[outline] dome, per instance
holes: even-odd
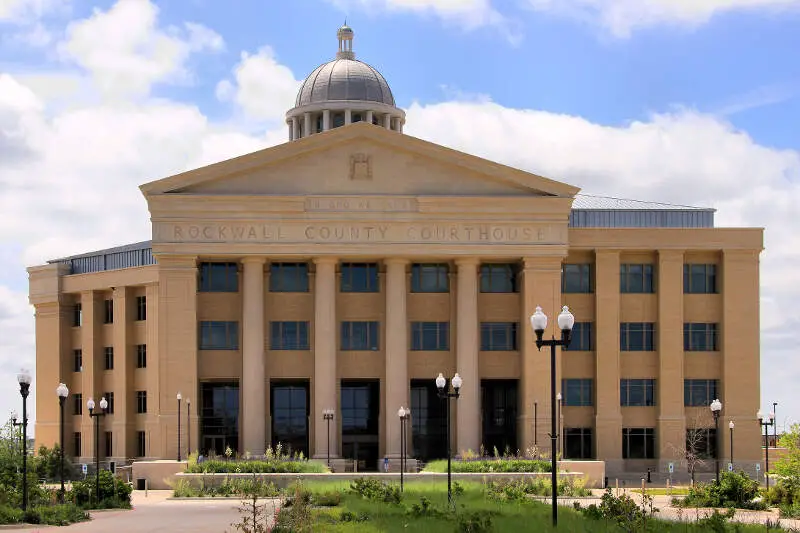
[[[321,102],[341,100],[358,101],[372,101],[395,106],[395,101],[389,85],[383,76],[374,68],[367,64],[355,59],[345,58],[338,58],[316,68],[304,81],[297,95],[295,107]]]

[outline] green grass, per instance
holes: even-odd
[[[451,461],[451,471],[458,473],[489,473],[493,472],[502,473],[525,472],[551,472],[551,465],[548,461],[523,459],[491,459],[487,460]],[[447,471],[447,460],[436,460],[428,463],[423,472],[443,473]]]

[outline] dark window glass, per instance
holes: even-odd
[[[332,128],[336,128],[344,126],[345,122],[345,118],[344,113],[332,113],[331,120],[332,118]]]
[[[105,453],[105,457],[113,457],[113,437],[112,432],[106,431],[104,435]]]
[[[485,322],[481,324],[481,351],[516,351],[518,348],[518,337],[517,333],[519,325],[515,322]]]
[[[449,350],[449,322],[411,322],[411,350],[416,351],[430,350],[437,351],[445,351]]]
[[[238,263],[207,263],[200,263],[198,283],[198,292],[238,292]]]
[[[620,351],[655,351],[655,325],[652,323],[622,323],[620,326]]]
[[[425,461],[445,457],[447,452],[446,423],[446,408],[438,394],[435,384],[432,380],[411,380],[410,400],[412,412],[410,422],[411,426],[410,430],[414,455]]]
[[[376,383],[360,383],[353,381],[341,383],[342,435],[377,435],[379,418],[379,389]]]
[[[714,323],[684,323],[684,351],[718,351],[718,326]]]
[[[82,349],[73,349],[73,372],[82,372]]]
[[[309,292],[308,263],[272,263],[270,266],[270,292]]]
[[[136,391],[137,410],[137,414],[143,414],[147,413],[147,395],[146,391]]]
[[[114,366],[114,351],[113,347],[104,347],[104,360],[105,370],[113,370]]]
[[[218,383],[201,383],[200,453],[204,455],[215,454],[223,457],[228,446],[234,453],[238,451],[239,417],[239,386],[236,382],[226,383]]]
[[[367,350],[378,351],[380,346],[379,339],[379,322],[375,321],[365,321],[361,322],[351,321],[346,321],[341,323],[341,350],[350,351]]]
[[[80,457],[82,452],[81,432],[73,432],[73,457]]]
[[[137,347],[137,368],[146,368],[147,364],[147,344],[138,344]]]
[[[411,292],[420,293],[430,293],[449,292],[449,268],[447,264],[412,264],[412,283]]]
[[[114,314],[113,299],[108,299],[104,301],[104,324],[109,324],[113,323],[114,318]]]
[[[622,454],[624,459],[653,459],[656,457],[655,446],[655,428],[623,428],[622,433],[623,447]]]
[[[273,449],[279,444],[290,454],[302,452],[304,456],[308,457],[308,425],[309,407],[308,403],[309,393],[308,383],[298,383],[294,384],[273,382],[271,386],[272,440]]]
[[[137,457],[146,457],[146,439],[144,431],[137,431]]]
[[[142,321],[146,320],[147,311],[146,300],[146,296],[136,296],[136,321]]]
[[[564,391],[564,406],[593,406],[593,379],[562,379],[562,391]]]
[[[593,326],[591,322],[576,322],[573,327],[570,343],[568,347],[564,347],[561,349],[572,351],[589,351],[593,350]]]
[[[719,384],[718,380],[712,379],[684,379],[684,402],[685,406],[698,407],[708,407],[714,399],[718,399]]]
[[[562,267],[562,293],[589,293],[593,292],[592,275],[592,264],[564,264]]]
[[[567,459],[593,459],[593,433],[592,428],[564,428],[565,435],[564,452]]]
[[[655,406],[655,391],[656,379],[620,379],[621,406]]]
[[[114,393],[112,392],[105,392],[102,396],[106,398],[108,405],[106,412],[108,414],[114,414]]]
[[[73,415],[82,415],[83,402],[82,397],[82,393],[77,393],[73,395]]]
[[[199,333],[199,344],[198,349],[203,350],[239,350],[239,326],[238,322],[214,321],[204,321],[200,322]]]
[[[82,324],[82,303],[76,303],[73,307],[72,322],[73,327],[80,327]]]
[[[717,456],[718,445],[717,444],[717,436],[715,428],[697,428],[693,429],[687,429],[686,434],[686,452],[694,455],[699,459],[715,459]]]
[[[620,291],[623,293],[654,293],[653,265],[649,264],[622,264],[620,267]]]
[[[717,268],[715,264],[684,264],[684,293],[707,294],[717,293]]]
[[[379,292],[378,265],[373,263],[344,263],[341,267],[341,275],[340,288],[341,292]]]
[[[270,322],[270,350],[310,350],[309,333],[309,323],[300,321],[288,321],[284,322]]]
[[[481,292],[486,293],[509,293],[518,292],[517,274],[518,270],[516,264],[482,264],[480,274],[481,288]]]

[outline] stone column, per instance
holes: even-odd
[[[352,110],[348,108],[346,109],[345,110],[345,125],[350,125],[352,122]]]
[[[291,120],[287,121],[288,131],[289,141],[293,141],[294,140],[293,131],[293,126]]]
[[[159,344],[160,303],[159,298],[159,283],[154,283],[146,286],[147,323],[146,328],[146,351],[145,386],[147,390],[154,391],[160,390],[161,384],[161,375],[159,370],[161,363]],[[157,437],[159,429],[159,417],[155,409],[150,409],[146,415],[137,415],[145,418],[145,457],[155,457],[157,442]],[[199,426],[194,419],[191,428],[193,448],[199,449]],[[132,403],[131,413],[135,413],[135,404]],[[135,397],[131,396],[128,401],[135,402]]]
[[[130,294],[130,290],[125,287],[116,287],[114,291],[114,304],[113,345],[114,352],[113,387],[107,390],[115,392],[115,411],[113,415],[101,419],[101,432],[105,423],[111,426],[113,443],[112,448],[112,457],[124,459],[133,455],[128,448],[129,435],[129,428],[135,427],[129,414],[128,402],[125,394],[128,390],[128,383],[134,381],[129,379],[135,368],[135,357],[130,357],[129,326],[131,320],[129,313],[136,301]]]
[[[481,443],[481,415],[480,380],[478,364],[478,330],[479,326],[477,310],[478,296],[478,281],[477,270],[479,263],[478,258],[461,258],[456,260],[457,270],[457,370],[463,380],[463,384],[457,406],[457,430],[456,453],[466,450],[478,451]]]
[[[407,353],[408,349],[408,326],[406,296],[407,292],[406,281],[406,266],[410,262],[406,259],[393,258],[384,260],[387,272],[386,281],[386,310],[385,379],[384,419],[386,426],[386,455],[391,458],[400,457],[400,424],[397,413],[401,406],[410,408]]]
[[[103,293],[90,290],[81,293],[81,300],[83,319],[80,333],[81,337],[82,360],[81,385],[83,414],[80,418],[82,457],[93,459],[95,451],[94,426],[94,420],[89,417],[86,403],[92,397],[99,406],[101,392],[103,355],[102,337],[104,306],[104,298]],[[69,401],[71,405],[65,405],[65,418],[75,400],[70,393]]]
[[[243,299],[242,328],[242,407],[240,415],[240,424],[242,436],[242,444],[240,452],[249,452],[254,455],[261,455],[265,452],[266,432],[266,399],[265,395],[266,381],[265,356],[264,291],[264,257],[247,257],[242,259],[243,269],[242,295]]]
[[[325,422],[322,417],[323,409],[335,409],[336,415],[330,446],[330,457],[338,457],[338,431],[340,415],[337,400],[337,373],[336,356],[337,352],[336,309],[336,271],[337,259],[330,257],[319,257],[314,259],[316,266],[315,287],[314,355],[313,410],[314,441],[313,458],[327,458],[327,436]]]
[[[391,129],[391,125],[392,119],[391,115],[387,113],[387,114],[384,115],[384,126],[385,128],[390,130]]]
[[[331,119],[330,110],[324,110],[323,113],[323,131],[329,131],[331,128]]]
[[[373,111],[370,110],[366,112],[366,122],[372,124],[373,118]]]
[[[301,137],[300,132],[300,125],[299,121],[297,117],[292,117],[292,123],[293,139],[296,140],[300,138]]]
[[[304,116],[304,129],[303,133],[304,137],[310,136],[312,133],[312,126],[311,113],[305,111]]]

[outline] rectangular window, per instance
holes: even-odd
[[[137,457],[146,457],[146,440],[144,431],[136,431],[137,449]]]
[[[82,415],[82,410],[83,404],[82,397],[82,393],[77,393],[73,395],[73,415]]]
[[[684,351],[718,351],[718,325],[715,323],[684,323]]]
[[[72,321],[72,327],[80,327],[82,324],[82,303],[77,303],[73,306]]]
[[[449,268],[447,264],[412,264],[412,283],[411,292],[418,293],[436,293],[449,292]]]
[[[343,263],[341,267],[341,273],[340,288],[341,292],[379,292],[379,287],[378,266],[374,263]]]
[[[147,413],[147,391],[136,391],[137,414],[143,414]]]
[[[341,350],[346,351],[359,351],[370,350],[374,351],[379,350],[379,322],[375,321],[343,321],[341,324]]]
[[[621,406],[631,407],[632,406],[655,406],[655,391],[656,379],[620,379]]]
[[[113,299],[105,299],[104,302],[104,324],[112,324],[114,320],[114,312]]]
[[[136,296],[136,321],[145,321],[147,313],[146,296]]]
[[[73,372],[82,372],[82,349],[73,349]]]
[[[108,405],[106,413],[110,415],[110,414],[114,414],[114,393],[112,392],[105,392],[102,396],[106,398]]]
[[[199,329],[199,350],[239,350],[239,326],[238,322],[230,321],[201,321]]]
[[[198,287],[198,292],[238,292],[238,264],[229,262],[205,262],[200,264],[199,268]]]
[[[714,399],[718,399],[719,384],[718,380],[712,379],[684,379],[684,405],[690,407],[708,407]]]
[[[687,454],[692,454],[700,459],[716,459],[718,447],[717,444],[717,436],[715,428],[695,428],[686,430],[686,450]]]
[[[654,293],[653,264],[620,264],[620,293]]]
[[[445,351],[449,350],[449,322],[411,322],[411,351]]]
[[[270,266],[270,292],[309,292],[309,286],[308,263],[272,263]]]
[[[565,435],[564,450],[565,458],[572,459],[593,459],[592,433],[593,434],[592,428],[564,428]]]
[[[562,293],[589,293],[593,292],[592,271],[592,264],[564,264],[562,267]]]
[[[715,264],[684,264],[684,293],[699,294],[712,294],[717,293],[717,268]]]
[[[620,323],[620,351],[655,351],[655,327],[654,323]]]
[[[140,344],[136,346],[137,354],[137,368],[141,369],[146,368],[147,364],[147,344]]]
[[[593,406],[593,379],[562,379],[562,390],[564,394],[564,406]]]
[[[561,348],[570,351],[589,351],[593,350],[593,323],[589,322],[576,322],[573,327],[569,346]]]
[[[104,347],[104,366],[105,370],[113,370],[114,366],[114,347]]]
[[[105,457],[113,457],[113,438],[112,432],[106,431],[104,435],[105,453]]]
[[[623,459],[653,459],[656,457],[655,450],[655,428],[623,428],[622,433]]]
[[[297,321],[287,321],[283,322],[270,322],[270,350],[310,350],[309,333],[309,322]]]
[[[82,452],[81,433],[79,432],[73,432],[73,457],[80,457]]]
[[[518,270],[517,265],[513,264],[482,264],[480,274],[480,289],[482,293],[511,293],[518,292],[517,274]]]
[[[518,324],[515,322],[483,322],[480,327],[481,337],[481,351],[514,351],[518,350]]]

